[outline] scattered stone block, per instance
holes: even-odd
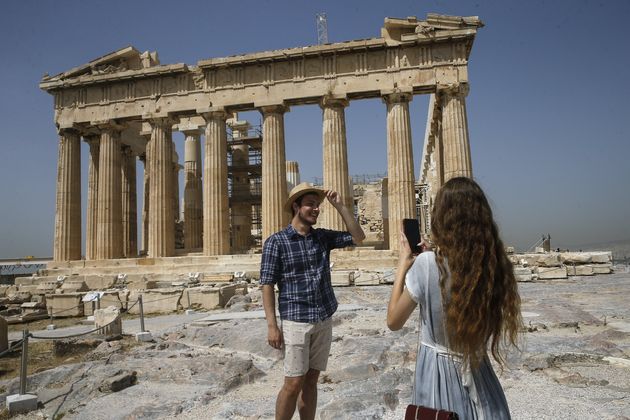
[[[590,253],[592,254],[591,260],[593,263],[600,264],[608,263],[612,262],[612,253],[608,251],[604,252],[594,252]]]
[[[38,405],[38,400],[37,395],[29,394],[14,394],[6,397],[6,407],[10,415],[21,413],[27,413],[36,410]]]
[[[561,254],[561,259],[565,265],[587,264],[592,262],[592,254],[584,252],[566,252]]]
[[[558,253],[548,253],[539,255],[535,263],[535,265],[543,267],[559,267],[563,264]]]
[[[612,271],[612,266],[611,262],[606,264],[593,264],[592,266],[594,274],[610,274]]]
[[[32,295],[30,292],[24,291],[17,291],[8,295],[10,305],[11,304],[21,304],[25,302],[29,302],[31,299]]]
[[[207,286],[200,286],[202,287],[189,288],[185,290],[184,294],[186,295],[183,299],[183,304],[190,308],[212,310],[220,307],[219,288]]]
[[[84,308],[82,300],[84,293],[69,293],[67,294],[54,294],[46,295],[46,300],[48,315],[52,315],[54,317],[78,317],[83,316],[83,310]]]
[[[137,301],[139,295],[142,295],[143,303],[143,309],[145,314],[154,313],[164,314],[167,313],[175,312],[182,308],[180,303],[183,293],[183,289],[179,288],[164,288],[160,289],[153,289],[141,291],[133,291],[129,296],[129,305],[131,305]],[[131,314],[139,314],[139,304],[135,304],[129,311]]]
[[[532,271],[529,267],[527,267],[513,266],[514,274],[517,275],[530,275],[531,277]]]
[[[84,280],[86,284],[90,290],[103,290],[111,288],[115,285],[117,280],[117,275],[85,275]]]
[[[123,303],[120,298],[120,292],[116,291],[109,291],[105,292],[101,292],[100,303],[100,307],[104,308],[112,306],[122,309],[123,307]],[[84,297],[84,315],[88,316],[93,314],[94,310],[98,308],[96,300],[86,301]],[[90,293],[87,293],[86,296],[87,297]],[[97,291],[92,293],[98,293]]]
[[[206,283],[211,283],[230,282],[234,280],[234,273],[205,273],[201,276],[200,281]]]
[[[567,279],[567,271],[566,267],[562,266],[563,267],[537,267],[536,272],[538,276],[538,279],[542,280],[555,279]]]
[[[590,276],[594,275],[593,265],[579,265],[573,267],[575,271],[575,275],[580,276]]]
[[[55,293],[56,289],[61,285],[58,282],[54,281],[44,281],[46,282],[41,282],[37,287],[37,293],[46,294],[50,294]]]
[[[99,333],[106,335],[115,335],[122,334],[122,319],[120,316],[120,308],[113,306],[107,307],[109,308],[95,310],[94,315],[95,328],[99,328]]]
[[[143,342],[149,342],[153,340],[152,334],[149,332],[138,332],[140,333],[136,333],[135,338],[136,336],[136,341]]]
[[[242,295],[247,294],[247,286],[244,282],[240,284],[236,284],[226,285],[219,288],[219,295],[220,301],[219,305],[224,308],[228,302],[234,295],[238,294]]]
[[[352,286],[354,279],[354,271],[331,271],[331,280],[332,286]]]
[[[45,303],[39,302],[26,302],[21,305],[21,311],[23,315],[36,314],[46,314],[46,307]]]
[[[374,272],[368,272],[363,271],[353,278],[355,286],[378,285],[380,284],[382,278],[381,274]]]
[[[22,293],[28,293],[32,295],[32,294],[36,293],[38,285],[21,285],[19,286],[18,287],[18,291]]]
[[[81,279],[82,280],[65,280],[61,287],[62,293],[70,293],[85,292],[89,291],[89,289],[85,282]]]
[[[39,281],[36,277],[28,276],[30,277],[17,277],[14,279],[14,283],[16,286],[29,285],[37,285]]]
[[[0,297],[3,297],[7,295],[7,290],[12,286],[6,285],[0,285]]]

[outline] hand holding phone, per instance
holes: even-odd
[[[419,224],[417,219],[403,219],[403,232],[409,244],[413,254],[420,254],[423,250],[420,243],[421,243]]]

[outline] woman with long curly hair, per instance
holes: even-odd
[[[438,192],[434,203],[431,220],[431,236],[435,252],[428,250],[415,257],[405,236],[401,234],[399,263],[387,313],[387,325],[392,330],[400,330],[419,304],[421,333],[416,365],[413,399],[413,404],[456,412],[460,419],[509,419],[510,415],[505,396],[487,355],[489,351],[500,366],[504,366],[506,346],[517,347],[517,337],[522,324],[519,295],[512,265],[507,256],[488,202],[479,185],[473,179],[458,177],[447,181]]]

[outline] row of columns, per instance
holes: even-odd
[[[112,122],[99,125],[100,137],[85,137],[90,149],[89,157],[86,259],[110,259],[137,255],[135,184],[135,159],[128,149],[122,147],[120,134],[122,127]],[[205,163],[201,180],[199,131],[195,130],[186,131],[185,182],[185,247],[190,249],[203,247],[204,255],[228,254],[230,250],[227,175],[227,140],[226,121],[229,115],[223,110],[213,110],[202,114],[206,122],[205,139]],[[175,196],[176,180],[173,175],[173,157],[172,127],[175,121],[167,117],[152,119],[150,137],[146,147],[145,174],[145,195],[143,211],[143,244],[151,257],[172,256],[175,250],[175,220],[178,205],[169,205]],[[383,97],[387,107],[388,184],[388,216],[390,226],[399,226],[402,218],[415,218],[414,171],[409,106],[412,94],[396,92]],[[60,134],[54,255],[55,260],[76,260],[81,258],[80,135],[76,130],[62,130]],[[289,109],[281,104],[260,107],[263,118],[262,167],[262,240],[286,226],[290,216],[282,211],[287,194],[287,185],[284,130],[284,114]],[[339,191],[347,207],[352,208],[352,194],[349,179],[345,119],[346,98],[324,98],[320,103],[323,115],[323,159],[324,187]],[[440,96],[442,113],[441,148],[445,176],[472,176],[465,106],[466,86],[447,90]],[[341,230],[345,228],[340,216],[335,211],[325,211],[323,224],[328,228]],[[398,228],[389,228],[390,249],[398,249]]]

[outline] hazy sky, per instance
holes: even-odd
[[[3,0],[0,16],[0,128],[0,258],[52,255],[58,139],[54,127],[52,97],[37,88],[43,73],[56,74],[131,44],[140,51],[158,51],[162,64],[185,63],[192,65],[206,58],[317,44],[315,13],[327,12],[329,42],[378,37],[385,17],[425,17],[428,12],[465,16],[478,15],[486,25],[478,33],[468,65],[471,88],[467,103],[474,175],[489,195],[505,242],[523,249],[534,243],[543,233],[552,235],[552,246],[575,247],[582,244],[630,239],[630,80],[630,46],[627,25],[630,18],[630,0],[589,0],[367,1],[260,1],[125,1]],[[386,173],[386,109],[379,100],[352,101],[346,111],[350,174]],[[321,110],[316,106],[293,107],[285,117],[287,159],[299,161],[303,181],[322,176]],[[426,120],[427,96],[415,96],[410,106],[416,175],[419,169]],[[83,212],[86,198],[87,146],[83,144]],[[256,124],[261,120],[258,113],[240,114]],[[179,154],[183,158],[183,136],[175,135]]]

